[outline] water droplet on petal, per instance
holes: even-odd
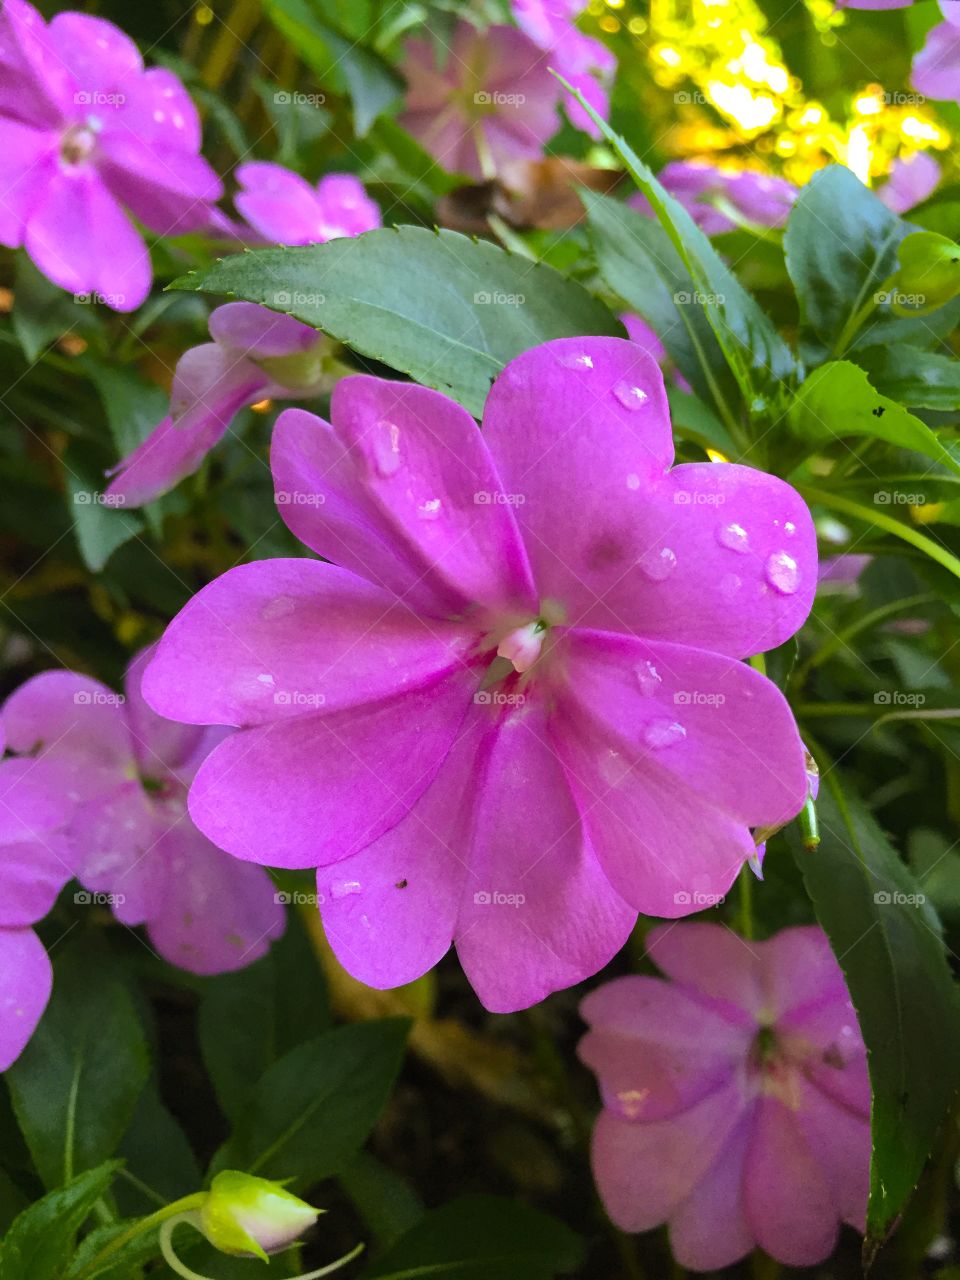
[[[628,489],[635,491],[640,488],[640,478],[636,473],[632,473],[627,476],[626,482]]]
[[[765,565],[765,575],[768,582],[775,590],[784,595],[790,595],[796,592],[800,579],[800,572],[796,560],[785,552],[781,551],[770,555]]]
[[[720,526],[717,531],[717,539],[724,547],[742,554],[749,552],[749,540],[747,532],[742,525],[735,523],[729,523]]]
[[[563,354],[558,357],[558,362],[562,367],[582,370],[591,369],[595,366],[592,359],[589,355],[582,353],[576,354]]]
[[[662,679],[654,665],[648,661],[643,661],[636,669],[636,673],[641,692],[645,696],[652,696],[657,692],[662,683]]]
[[[336,881],[331,884],[330,890],[332,897],[339,899],[348,896],[362,892],[362,887],[359,881]]]
[[[262,620],[267,621],[287,616],[296,610],[297,602],[293,596],[285,595],[280,595],[271,600],[261,609],[260,616]]]
[[[631,772],[630,762],[617,751],[611,749],[601,756],[600,763],[600,775],[611,787],[619,787]]]
[[[627,381],[621,381],[614,386],[613,393],[621,405],[630,410],[640,409],[648,399],[647,393],[640,387]]]
[[[686,729],[679,722],[666,719],[653,720],[646,726],[643,732],[643,738],[647,745],[655,749],[665,748],[683,740],[686,736]]]
[[[442,502],[440,498],[433,498],[418,504],[417,512],[420,519],[430,521],[438,519],[442,512]]]
[[[371,447],[374,466],[379,474],[384,477],[393,476],[401,466],[400,443],[400,430],[397,425],[387,420],[381,420],[376,424],[371,437]]]
[[[638,562],[641,571],[653,581],[658,582],[665,580],[676,568],[677,558],[672,549],[665,547],[661,549],[652,549],[644,553],[640,558]]]
[[[262,673],[257,676],[257,681],[272,688],[275,683],[275,679],[273,675],[268,673]]]
[[[791,537],[795,535],[796,531],[796,526],[793,522],[787,521],[784,526],[784,531],[786,536]]]

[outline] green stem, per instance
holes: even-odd
[[[877,294],[887,292],[895,276],[892,275],[878,287],[874,287],[873,291],[860,302],[865,290],[869,289],[871,283],[869,279],[862,286],[857,306],[848,318],[831,352],[831,359],[841,359],[865,321],[877,307]]]
[[[166,1205],[161,1209],[135,1223],[126,1231],[117,1236],[97,1254],[78,1274],[73,1280],[81,1280],[101,1266],[102,1263],[132,1240],[160,1226],[173,1217],[182,1216],[201,1207],[207,1196],[207,1192],[197,1192]]]
[[[799,665],[794,674],[792,683],[796,691],[800,689],[811,672],[827,661],[857,635],[885,621],[896,614],[926,605],[935,601],[938,598],[928,592],[888,603],[869,612],[835,634],[815,651],[806,661]]]
[[[753,872],[745,865],[741,870],[739,877],[739,891],[740,905],[739,916],[740,930],[743,937],[749,941],[754,937],[753,905]]]
[[[178,1225],[185,1224],[196,1227],[197,1214],[191,1213],[182,1213],[166,1221],[160,1230],[159,1244],[162,1255],[168,1266],[184,1280],[211,1280],[211,1278],[189,1268],[176,1254],[172,1245],[172,1235]],[[363,1252],[365,1246],[361,1243],[349,1253],[334,1262],[316,1270],[293,1277],[292,1280],[321,1280],[351,1262]]]

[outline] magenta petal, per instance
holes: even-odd
[[[208,325],[211,336],[216,343],[242,354],[259,358],[279,357],[297,354],[310,349],[319,340],[317,331],[290,316],[275,312],[254,303],[239,301],[221,305],[210,314]]]
[[[37,267],[60,287],[78,293],[97,293],[105,303],[121,313],[136,309],[148,295],[151,279],[150,255],[139,234],[95,172],[86,166],[70,170],[60,168],[29,218],[23,243]]]
[[[113,477],[106,490],[106,496],[119,506],[137,507],[152,501],[173,489],[182,479],[196,471],[205,457],[224,435],[226,427],[221,420],[210,417],[187,429],[177,426],[170,417],[165,417],[144,441],[119,462],[112,472]]]
[[[933,99],[960,101],[960,26],[950,22],[943,22],[928,32],[925,45],[914,58],[912,69],[912,84],[921,93]]]
[[[69,828],[77,877],[87,890],[113,896],[112,908],[117,918],[127,925],[140,924],[151,916],[163,900],[168,888],[168,869],[159,852],[159,841],[170,826],[187,822],[180,807],[165,813],[153,805],[138,780],[130,780],[102,793],[79,807]]]
[[[666,975],[694,992],[757,1016],[763,1007],[765,996],[759,949],[724,926],[690,921],[682,925],[663,925],[653,930],[647,937],[647,951],[653,961]]]
[[[797,1114],[797,1121],[809,1150],[816,1153],[833,1197],[836,1212],[840,1219],[863,1233],[870,1182],[870,1124],[868,1114],[856,1114],[821,1092],[815,1086],[805,1082],[802,1087],[802,1102]]]
[[[237,861],[210,844],[190,823],[184,822],[165,835],[160,842],[160,851],[169,873],[159,910],[147,918],[148,937],[165,960],[190,972],[206,975],[231,971],[246,966],[265,954],[271,941],[283,934],[285,913],[269,875],[261,868]]]
[[[713,1093],[683,1114],[648,1124],[626,1121],[604,1110],[596,1122],[592,1144],[592,1164],[597,1187],[609,1216],[620,1229],[629,1232],[646,1231],[661,1224],[684,1201],[712,1165],[742,1115],[743,1107],[737,1086],[730,1085]]]
[[[321,219],[316,192],[305,179],[279,165],[267,162],[249,162],[238,167],[236,177],[242,189],[234,200],[237,210],[257,232],[271,242],[289,245],[302,245],[312,243],[322,238],[319,234]]]
[[[576,984],[603,967],[625,943],[637,915],[614,891],[595,857],[561,765],[550,745],[545,717],[531,705],[500,717],[486,749],[482,775],[475,782],[474,822],[468,856],[469,870],[456,931],[457,952],[466,974],[485,1007],[498,1013],[530,1007],[554,991]]]
[[[59,756],[76,755],[102,766],[123,767],[132,759],[132,746],[120,699],[113,691],[93,678],[67,671],[48,671],[31,678],[16,690],[4,704],[2,714],[9,751],[26,754],[53,751]]]
[[[130,662],[125,677],[126,715],[136,757],[144,776],[162,780],[176,774],[184,784],[192,780],[192,772],[186,777],[183,771],[190,763],[207,735],[206,731],[191,724],[183,724],[157,714],[144,700],[141,688],[144,673],[156,651],[155,644],[139,652]]]
[[[924,201],[934,192],[941,178],[941,168],[935,159],[927,153],[919,152],[908,160],[898,159],[893,162],[888,181],[875,193],[894,212],[902,214]]]
[[[32,929],[0,929],[0,1072],[7,1070],[19,1056],[29,1040],[47,1004],[52,986],[52,968],[45,949]]]
[[[45,23],[38,10],[24,0],[6,0],[0,8],[0,113],[35,125],[57,127],[74,107],[75,81],[49,43]]]
[[[19,247],[22,242],[25,226],[55,172],[57,141],[54,132],[0,117],[0,243],[12,248]]]
[[[98,90],[104,92],[115,89],[129,77],[135,77],[144,67],[137,45],[116,26],[105,19],[75,12],[63,12],[54,16],[47,27],[48,39],[63,65],[68,68],[82,90]]]
[[[336,862],[360,851],[400,821],[426,789],[450,748],[480,675],[466,668],[453,673],[431,687],[342,712],[271,724],[233,734],[214,751],[200,768],[190,793],[190,812],[197,826],[218,846],[245,860],[289,867],[314,867]]]
[[[379,206],[367,196],[362,183],[351,174],[328,174],[316,185],[317,204],[326,227],[331,233],[327,238],[356,235],[381,226],[381,217]]]
[[[222,434],[241,407],[256,400],[269,382],[267,375],[255,365],[238,354],[213,342],[188,349],[177,363],[171,391],[171,416],[179,429],[200,431],[212,422],[218,425]]]
[[[673,1212],[670,1219],[670,1246],[678,1265],[694,1271],[713,1271],[732,1265],[752,1250],[755,1244],[753,1232],[746,1218],[743,1200],[743,1174],[746,1154],[751,1132],[751,1114],[747,1113],[707,1171],[688,1196]]]
[[[124,100],[115,118],[118,128],[141,145],[157,150],[171,170],[170,182],[176,185],[175,168],[186,156],[199,151],[201,144],[201,128],[198,113],[187,90],[174,73],[164,67],[153,67],[124,86]]]
[[[805,1140],[798,1115],[774,1097],[766,1096],[759,1100],[754,1130],[746,1158],[744,1185],[746,1214],[756,1240],[767,1253],[788,1266],[812,1266],[826,1259],[834,1248],[838,1233],[838,1206],[819,1161]]]
[[[425,621],[380,588],[336,566],[305,559],[259,561],[231,569],[195,595],[167,628],[143,682],[143,695],[158,712],[194,724],[253,725],[335,711],[415,688],[464,663],[472,637],[457,625]]]
[[[842,973],[823,931],[816,926],[786,928],[768,940],[758,944],[762,957],[764,983],[772,1016],[779,1020],[795,1010],[801,1015],[806,1007],[832,1000],[845,1003],[848,999]]]
[[[122,130],[103,133],[100,142],[100,173],[113,195],[129,208],[150,229],[160,235],[171,235],[202,229],[209,217],[209,203],[222,196],[222,184],[203,156],[172,150],[150,149],[139,139]]]

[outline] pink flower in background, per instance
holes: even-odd
[[[716,235],[736,229],[738,223],[731,214],[736,213],[747,222],[766,227],[784,226],[798,190],[783,179],[750,171],[726,172],[709,165],[683,162],[671,162],[657,175],[664,188],[682,204],[707,235]],[[646,197],[638,193],[627,202],[632,206],[646,213],[652,213]]]
[[[52,971],[46,950],[31,926],[49,913],[61,889],[73,877],[69,853],[61,832],[70,811],[60,772],[41,760],[6,760],[0,763],[0,1071],[4,1071],[16,1060],[28,1042],[46,1006],[51,991]]]
[[[836,7],[867,10],[883,10],[909,7],[914,0],[836,0]]]
[[[605,120],[609,117],[609,92],[616,72],[617,62],[615,55],[603,43],[580,32],[573,22],[587,6],[582,0],[513,0],[512,9],[517,24],[539,47],[548,53],[550,66],[565,78]],[[572,123],[598,139],[601,131],[577,100],[568,93],[564,100],[567,113]]]
[[[210,974],[241,968],[264,954],[270,941],[283,932],[284,916],[266,872],[231,859],[205,839],[187,816],[186,791],[203,760],[225,734],[171,723],[155,715],[140,698],[139,681],[150,651],[144,651],[130,664],[125,699],[93,679],[68,671],[49,671],[27,681],[7,701],[1,712],[9,749],[25,757],[12,763],[31,780],[27,765],[53,771],[62,779],[61,797],[71,805],[64,831],[71,871],[90,892],[112,895],[114,915],[127,926],[145,925],[150,942],[167,961],[195,973]],[[27,798],[19,797],[18,806],[27,814]]]
[[[652,356],[661,367],[670,361],[667,352],[660,338],[643,318],[635,314],[625,313],[619,317],[626,329],[630,340],[641,347]],[[674,368],[671,378],[678,388],[686,393],[692,393],[688,381]]]
[[[379,206],[368,197],[361,182],[350,174],[328,174],[313,187],[301,176],[279,165],[266,162],[249,162],[237,168],[236,177],[242,188],[233,201],[241,215],[268,242],[294,246],[324,242],[341,237],[354,236],[383,225]]]
[[[926,153],[920,152],[908,160],[898,159],[894,161],[888,180],[875,192],[880,200],[895,213],[903,214],[929,198],[937,187],[941,177],[941,169],[936,160]]]
[[[171,412],[143,442],[116,466],[105,496],[115,504],[135,507],[161,496],[194,471],[230,428],[232,420],[241,409],[266,398],[305,398],[330,388],[333,364],[329,342],[315,330],[291,317],[248,302],[233,302],[213,310],[208,323],[214,342],[189,349],[178,361],[171,394]]]
[[[821,929],[788,928],[766,942],[745,941],[723,926],[695,923],[658,927],[648,937],[648,950],[668,979],[632,975],[609,982],[587,996],[580,1009],[591,1029],[580,1044],[579,1055],[598,1076],[604,1106],[593,1135],[592,1160],[596,1183],[610,1217],[624,1232],[646,1231],[668,1222],[672,1253],[681,1267],[711,1271],[734,1264],[758,1245],[779,1262],[796,1268],[818,1264],[833,1251],[841,1221],[863,1230],[868,1191],[870,1151],[869,1092],[864,1044],[840,969]]]
[[[163,68],[145,70],[137,45],[107,20],[74,12],[58,13],[47,26],[26,0],[5,0],[0,15],[0,243],[25,249],[38,268],[62,289],[96,295],[119,312],[139,307],[149,291],[152,273],[148,248],[128,215],[132,214],[151,231],[163,235],[203,228],[210,221],[210,203],[221,195],[221,182],[200,153],[200,123],[191,99],[177,77]]]
[[[289,867],[317,867],[325,930],[340,960],[360,980],[376,988],[398,985],[425,973],[454,942],[467,975],[486,1006],[499,1012],[528,1006],[600,969],[623,944],[639,912],[679,917],[721,896],[755,849],[750,827],[786,822],[806,800],[805,753],[779,689],[739,659],[784,642],[806,619],[816,584],[816,544],[810,513],[791,486],[749,467],[710,463],[674,466],[670,422],[660,370],[645,350],[616,338],[570,338],[531,349],[510,362],[489,390],[482,433],[463,407],[425,387],[356,375],[336,384],[329,424],[299,409],[282,413],[275,430],[271,462],[284,520],[311,550],[331,560],[283,559],[240,565],[202,590],[171,623],[144,677],[143,695],[159,713],[190,723],[240,726],[202,765],[190,795],[190,814],[209,838],[241,859]]]
[[[401,69],[408,82],[405,109],[398,120],[446,169],[468,175],[478,181],[489,178],[508,160],[540,157],[545,142],[556,132],[560,124],[557,109],[563,90],[549,71],[549,58],[528,36],[510,26],[495,25],[482,32],[467,21],[458,22],[443,64],[430,39],[412,38],[406,41]]]
[[[945,21],[934,27],[928,32],[925,45],[914,58],[912,72],[912,84],[920,93],[937,100],[949,100],[960,102],[960,7],[955,0],[940,0],[940,5]]]

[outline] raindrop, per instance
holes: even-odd
[[[717,539],[724,547],[742,554],[749,552],[749,538],[746,530],[739,523],[729,523],[720,526],[717,531]]]
[[[643,738],[647,745],[655,749],[666,748],[686,738],[686,730],[683,725],[678,722],[665,719],[653,720],[646,726],[643,732]]]
[[[273,675],[268,673],[262,673],[257,676],[257,681],[272,688],[275,683],[275,679]]]
[[[423,520],[430,521],[436,520],[440,517],[442,510],[442,502],[440,498],[433,498],[418,504],[417,511],[419,518]]]
[[[333,898],[341,898],[355,894],[360,893],[362,889],[360,882],[356,881],[338,881],[332,883],[330,892]]]
[[[400,430],[397,425],[387,420],[381,420],[376,425],[372,438],[372,449],[374,466],[379,474],[384,477],[392,476],[397,472],[401,464],[400,447]]]
[[[676,555],[672,549],[665,547],[658,550],[652,549],[644,553],[640,558],[638,562],[641,571],[651,580],[657,582],[665,580],[676,568],[677,560]]]
[[[577,354],[563,354],[558,357],[558,363],[563,367],[573,369],[592,369],[594,365],[592,358],[588,354],[579,353]]]
[[[787,521],[784,526],[784,531],[786,536],[791,537],[795,535],[796,531],[796,526],[793,522]]]
[[[634,473],[630,473],[627,477],[626,481],[628,489],[635,491],[640,488],[640,479],[638,475]]]
[[[662,683],[662,679],[652,662],[644,661],[635,669],[641,693],[648,697],[654,695],[659,689]]]
[[[765,570],[765,575],[768,582],[775,590],[784,595],[790,595],[796,592],[799,584],[800,574],[797,562],[786,552],[781,551],[771,554],[766,563]]]
[[[647,393],[640,387],[627,381],[621,381],[614,386],[613,393],[621,405],[630,410],[636,410],[642,407],[648,399]]]

